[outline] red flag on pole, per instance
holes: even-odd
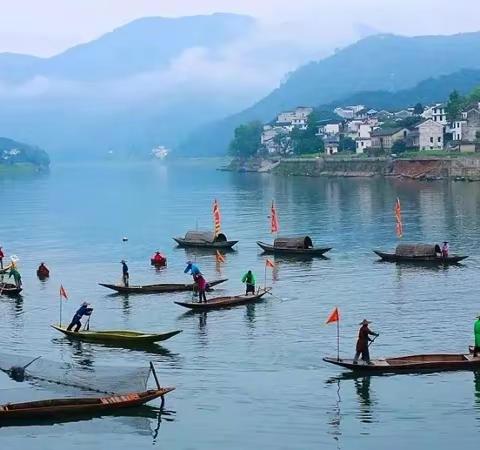
[[[403,238],[403,230],[402,217],[401,206],[399,198],[397,198],[394,209],[396,222],[396,233],[399,238]]]
[[[267,257],[266,262],[266,267],[275,268],[275,263],[269,259]]]
[[[279,230],[279,226],[278,219],[275,206],[274,201],[272,201],[271,212],[271,233],[277,233]]]
[[[326,322],[326,324],[337,322],[340,320],[340,316],[339,312],[338,307],[336,307],[329,316]]]
[[[220,212],[219,205],[216,199],[214,200],[213,209],[214,230],[215,237],[216,235],[217,237],[221,230],[221,217]]]
[[[60,287],[60,298],[64,298],[66,301],[68,298],[67,294],[66,292],[62,284]]]

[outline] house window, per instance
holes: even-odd
[[[362,140],[361,144],[362,148],[364,146],[364,142]]]
[[[433,143],[434,141],[433,137],[430,137],[430,143]]]
[[[441,143],[442,140],[441,137],[438,137],[438,143]]]

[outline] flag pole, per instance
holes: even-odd
[[[340,320],[341,319],[337,320],[337,361],[339,361],[340,360],[339,355],[339,342],[340,344],[339,337],[339,324]]]
[[[59,298],[60,303],[59,314],[59,325],[61,328],[62,322],[62,297],[61,292]]]

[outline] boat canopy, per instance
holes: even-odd
[[[313,248],[313,244],[311,238],[308,236],[301,236],[297,237],[279,237],[274,240],[274,247],[279,248],[303,249]]]
[[[185,240],[191,242],[211,243],[218,242],[226,242],[227,238],[225,234],[221,233],[215,236],[214,232],[206,231],[188,231],[185,236]]]
[[[396,247],[395,255],[399,256],[420,257],[429,256],[435,256],[439,250],[438,245],[426,244],[401,244]]]

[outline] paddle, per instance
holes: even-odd
[[[379,335],[378,333],[369,343],[368,346],[369,348],[371,344],[373,344],[376,339]]]
[[[84,331],[89,331],[90,317],[92,316],[88,316],[87,322],[85,323],[84,327]]]

